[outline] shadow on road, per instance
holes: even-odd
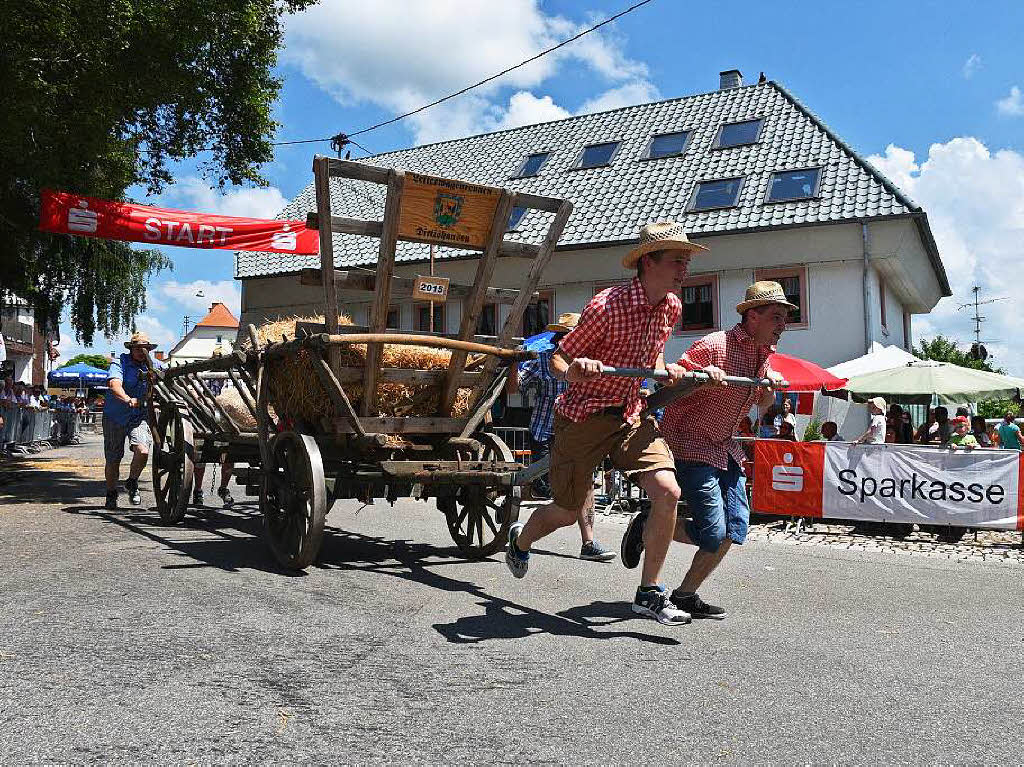
[[[477,604],[484,608],[484,614],[462,617],[450,623],[439,623],[432,626],[450,642],[462,644],[477,643],[488,640],[525,638],[538,633],[589,639],[607,639],[626,638],[666,645],[679,645],[678,640],[640,631],[608,630],[604,627],[633,618],[628,602],[596,602],[554,614],[546,613],[488,593],[476,584],[438,572],[435,568],[440,565],[467,564],[473,560],[451,560],[452,550],[401,540],[389,540],[332,528],[332,535],[325,539],[318,568],[363,572],[400,578],[448,592],[462,592],[481,599]],[[445,562],[427,562],[431,557],[445,557]]]

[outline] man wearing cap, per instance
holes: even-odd
[[[146,420],[144,406],[149,386],[150,362],[148,352],[156,347],[143,332],[135,332],[125,346],[129,351],[120,355],[119,360],[112,362],[108,371],[109,392],[104,401],[102,425],[104,438],[106,493],[105,509],[117,509],[117,486],[120,464],[123,457],[127,437],[133,456],[125,485],[130,503],[137,506],[142,502],[138,487],[138,480],[147,462],[152,440],[150,429]]]
[[[789,311],[796,308],[786,297],[780,284],[764,280],[747,288],[744,301],[736,306],[742,321],[729,330],[712,333],[696,341],[678,362],[685,370],[706,372],[714,382],[668,405],[662,420],[662,430],[674,456],[677,480],[692,520],[678,519],[673,540],[699,547],[681,584],[669,597],[672,604],[696,618],[724,619],[725,609],[704,602],[696,592],[723,558],[733,543],[742,544],[747,534],[749,511],[742,467],[745,453],[733,437],[739,424],[755,403],[764,410],[774,402],[774,388],[728,386],[723,380],[726,375],[770,379],[779,384],[781,379],[768,364],[787,322]],[[628,567],[636,567],[646,543],[644,531],[650,522],[643,511],[631,519],[622,543],[622,562]]]
[[[651,508],[643,539],[646,553],[639,586],[631,610],[669,625],[688,623],[691,616],[671,604],[666,588],[659,583],[660,572],[672,538],[679,495],[672,457],[652,415],[641,418],[640,378],[601,377],[602,367],[656,367],[667,370],[672,381],[679,381],[686,371],[676,365],[664,365],[664,345],[681,316],[682,306],[678,293],[687,274],[690,256],[707,248],[689,242],[682,224],[667,222],[646,225],[640,232],[639,245],[625,256],[622,266],[638,272],[629,283],[599,292],[585,307],[578,324],[561,341],[551,359],[551,370],[557,378],[566,380],[569,388],[556,399],[550,473],[553,502],[534,511],[527,524],[516,523],[510,530],[505,562],[517,579],[526,576],[531,545],[559,528],[574,524],[581,509],[593,501],[593,471],[607,458],[650,496]]]
[[[509,376],[508,394],[532,388],[536,390],[537,398],[532,409],[529,432],[532,461],[537,461],[548,455],[553,434],[554,407],[556,398],[569,387],[564,380],[555,377],[550,368],[551,355],[566,334],[576,326],[581,316],[577,313],[562,313],[556,323],[549,324],[546,329],[554,334],[550,340],[551,347],[538,351],[538,358],[522,363],[517,376]],[[582,540],[580,558],[592,561],[611,561],[617,556],[594,539],[594,501],[592,493],[588,504],[580,509],[577,520]],[[550,486],[546,476],[534,481],[535,497],[550,498]]]

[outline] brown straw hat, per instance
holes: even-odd
[[[665,251],[678,250],[691,254],[701,251],[708,251],[708,248],[689,241],[684,226],[676,222],[659,222],[648,224],[641,228],[639,235],[639,245],[628,252],[621,262],[626,269],[635,269],[642,255],[657,251]]]
[[[578,323],[581,315],[578,313],[562,313],[559,317],[557,322],[547,325],[546,330],[556,332],[568,332],[574,328]]]
[[[129,341],[125,342],[124,346],[129,349],[135,346],[140,346],[144,347],[148,350],[152,350],[156,348],[156,344],[151,343],[146,333],[139,331],[134,332]]]
[[[798,309],[796,305],[788,301],[781,285],[774,281],[759,281],[748,287],[745,294],[745,300],[736,306],[737,313],[742,314],[748,309],[775,304],[782,305],[790,309]]]

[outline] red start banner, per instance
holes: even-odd
[[[317,255],[319,251],[319,231],[307,229],[303,221],[272,220],[205,214],[119,202],[43,189],[40,229],[48,232],[95,237],[105,239],[197,248],[270,252],[300,255]]]

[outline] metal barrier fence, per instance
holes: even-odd
[[[75,411],[34,410],[17,406],[6,405],[0,408],[4,423],[0,431],[0,449],[22,451],[26,449],[33,452],[60,444],[65,445],[78,440],[81,428],[79,415]]]
[[[513,454],[515,460],[528,464],[532,463],[532,453],[529,435],[529,429],[524,427],[507,427],[495,426],[490,430],[509,447]]]

